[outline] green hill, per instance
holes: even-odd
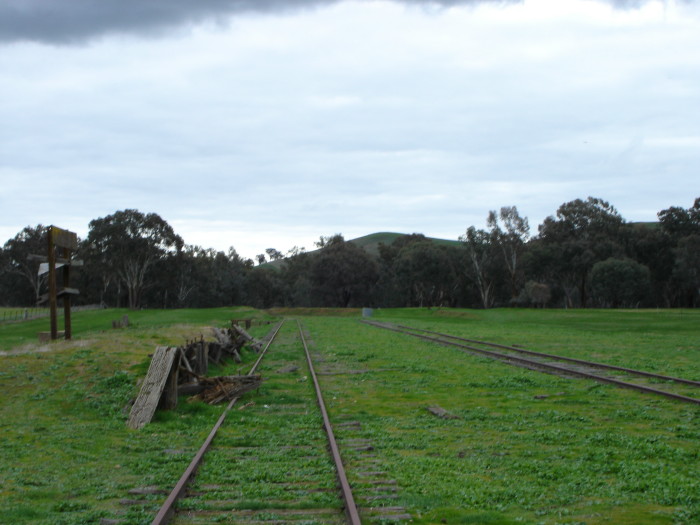
[[[361,247],[371,254],[377,256],[379,255],[379,245],[382,244],[389,245],[397,239],[408,234],[392,232],[379,232],[357,238],[349,241],[358,246]],[[456,240],[451,240],[427,237],[426,239],[434,242],[437,244],[451,246],[459,246],[460,242]]]
[[[370,234],[354,239],[346,240],[362,248],[370,254],[379,257],[379,244],[389,245],[399,238],[410,234],[392,232],[379,232]],[[460,241],[454,240],[426,237],[426,239],[440,245],[456,247],[460,246]],[[259,266],[279,269],[285,265],[285,259],[267,262]],[[306,252],[313,255],[321,250],[319,249]]]

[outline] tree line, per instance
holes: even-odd
[[[211,307],[244,304],[260,308],[278,306],[381,307],[438,306],[490,308],[496,306],[563,307],[697,307],[700,299],[700,197],[689,208],[675,207],[661,210],[655,223],[628,223],[610,203],[595,197],[565,202],[532,233],[526,217],[522,217],[514,205],[489,212],[483,229],[471,225],[457,243],[437,243],[421,234],[402,235],[389,244],[379,244],[378,253],[371,253],[338,234],[319,238],[314,251],[294,247],[285,254],[271,247],[253,261],[239,256],[233,247],[226,252],[188,245],[160,215],[129,209],[90,221],[88,236],[82,240],[76,257],[85,263],[73,273],[72,285],[82,292],[76,303],[135,308]],[[0,249],[0,304],[8,306],[32,306],[46,289],[46,277],[38,275],[38,263],[27,256],[46,252],[46,227],[40,225],[26,227]]]

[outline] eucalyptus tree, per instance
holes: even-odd
[[[673,267],[669,284],[675,299],[674,303],[683,306],[693,306],[697,305],[700,289],[700,282],[698,282],[699,266],[700,262],[697,249],[700,249],[700,197],[697,197],[690,208],[672,207],[660,211],[658,215],[662,230],[670,237],[671,254],[673,261]]]
[[[498,264],[501,259],[496,251],[498,249],[490,232],[470,226],[460,240],[465,248],[466,262],[464,271],[467,279],[471,281],[477,289],[482,308],[491,308],[494,304],[499,277]]]
[[[623,255],[624,251],[620,236],[624,220],[613,206],[599,198],[589,197],[585,200],[578,199],[563,204],[557,209],[556,218],[552,216],[547,217],[539,228],[539,242],[554,249],[548,251],[551,258],[548,262],[552,267],[554,275],[558,277],[560,286],[565,290],[575,287],[578,292],[579,303],[584,308],[587,304],[587,290],[589,274],[594,264],[610,257]],[[573,297],[569,296],[569,302],[573,304]]]
[[[687,209],[679,207],[672,207],[660,211],[657,215],[663,230],[670,234],[673,238],[678,239],[695,234],[700,234],[700,196],[694,200],[693,206]]]
[[[47,228],[40,224],[34,227],[27,226],[3,245],[0,272],[5,284],[3,294],[6,299],[10,298],[10,302],[26,305],[38,302],[42,284],[46,279],[38,274],[39,263],[34,260],[30,260],[30,255],[45,255],[47,250]]]
[[[680,239],[674,251],[675,259],[675,264],[673,272],[673,281],[678,285],[680,293],[681,304],[685,306],[694,307],[698,306],[700,295],[700,235],[693,234],[684,237]]]
[[[500,249],[509,278],[512,300],[519,296],[522,279],[521,259],[530,236],[530,229],[527,217],[521,217],[515,205],[507,207],[501,207],[499,213],[493,210],[488,213],[487,224],[493,241]]]
[[[311,266],[311,276],[312,292],[320,306],[338,306],[342,307],[367,305],[373,301],[372,293],[378,278],[378,268],[374,259],[363,249],[350,242],[346,242],[341,234],[337,234],[328,240],[320,251],[314,256]]]
[[[104,217],[92,220],[89,224],[89,231],[86,241],[86,250],[89,254],[93,264],[99,264],[103,272],[111,273],[127,290],[129,307],[136,310],[141,304],[142,294],[147,288],[164,279],[164,274],[153,271],[155,266],[181,250],[184,244],[182,240],[168,223],[155,213],[144,214],[134,209],[126,209]]]
[[[400,250],[392,266],[393,274],[404,298],[405,306],[439,306],[448,305],[454,302],[454,292],[458,286],[457,271],[454,263],[454,259],[450,257],[449,248],[440,246],[429,240],[407,244]]]

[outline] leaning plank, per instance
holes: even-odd
[[[240,335],[244,340],[248,342],[251,347],[257,352],[259,352],[263,346],[263,343],[250,335],[247,331],[236,324],[232,324],[232,329]]]
[[[152,359],[149,369],[138,396],[131,410],[127,425],[131,428],[137,429],[141,428],[152,420],[162,395],[171,371],[175,363],[175,359],[178,353],[178,349],[171,347],[157,347]]]
[[[225,331],[215,327],[213,327],[212,330],[213,334],[221,346],[227,346],[231,344],[231,339],[229,334]]]

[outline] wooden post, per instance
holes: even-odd
[[[67,293],[63,295],[64,319],[64,325],[65,339],[70,340],[72,335],[71,328],[71,303],[70,294]],[[66,263],[63,267],[63,285],[64,289],[70,289],[70,264]],[[69,261],[71,254],[69,248],[63,248],[63,258]]]
[[[50,316],[50,324],[51,340],[57,340],[57,294],[56,271],[55,265],[56,263],[53,226],[48,228],[48,252],[49,294]]]
[[[208,372],[208,348],[206,348],[204,342],[200,341],[201,342],[195,343],[196,352],[197,370],[198,375],[206,376]]]

